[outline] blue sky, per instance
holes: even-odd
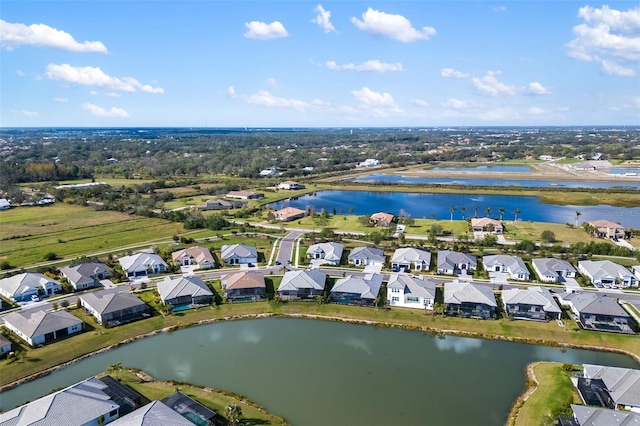
[[[4,127],[33,126],[57,126],[304,127],[353,127],[491,125],[603,125],[640,124],[640,8],[637,1],[598,3],[571,1],[404,1],[382,2],[340,1],[307,2],[303,1],[29,1],[4,0],[0,13],[0,125]]]

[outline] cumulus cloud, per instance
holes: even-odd
[[[272,77],[265,79],[265,85],[269,86],[270,87],[275,87],[277,86],[277,82],[275,78],[270,78]]]
[[[380,61],[376,59],[377,60],[369,60],[364,62],[360,64],[355,64],[351,63],[340,65],[333,61],[326,61],[326,67],[333,70],[343,70],[366,71],[370,71],[383,73],[390,72],[396,72],[403,71],[403,67],[401,63],[385,63]]]
[[[124,109],[118,108],[113,107],[108,110],[90,103],[82,104],[82,108],[90,112],[92,116],[105,117],[127,117],[128,113]]]
[[[579,8],[578,17],[583,19],[584,23],[572,27],[575,38],[565,45],[568,56],[583,61],[600,63],[604,72],[611,75],[624,76],[634,76],[637,71],[624,65],[637,62],[640,58],[640,7],[633,8],[626,11],[620,11],[605,5],[600,8],[594,8],[589,5]]]
[[[246,98],[245,101],[250,104],[260,105],[270,107],[287,108],[291,108],[302,111],[307,109],[312,106],[307,102],[295,99],[288,99],[275,96],[267,91],[261,90]]]
[[[311,21],[318,25],[322,28],[325,33],[329,33],[336,30],[332,23],[330,22],[331,12],[327,10],[326,11],[320,3],[313,9],[317,14],[315,18]]]
[[[236,98],[236,94],[235,89],[233,86],[229,86],[227,89],[227,93],[229,97],[234,98]]]
[[[87,52],[108,53],[107,49],[103,43],[99,41],[90,41],[78,42],[68,33],[64,31],[56,29],[44,24],[37,24],[27,25],[20,23],[10,23],[0,19],[0,46],[7,50],[12,50],[18,46],[27,45],[51,48],[74,52]]]
[[[440,75],[445,78],[459,78],[457,79],[467,78],[471,76],[469,74],[454,70],[455,69],[449,68],[444,68],[442,69],[441,70]]]
[[[462,110],[472,108],[476,106],[472,100],[460,100],[456,98],[450,98],[442,104],[443,107],[452,109],[457,110]]]
[[[135,92],[139,90],[143,92],[158,94],[164,93],[164,89],[160,88],[155,88],[147,84],[143,84],[134,78],[130,77],[125,77],[119,78],[110,76],[103,72],[100,68],[88,66],[84,67],[74,67],[68,64],[48,64],[45,75],[50,79],[55,80],[59,80],[82,85],[104,87],[112,90],[116,90],[128,92]]]
[[[493,97],[504,95],[515,95],[517,91],[516,87],[507,85],[497,80],[495,76],[501,74],[498,72],[489,71],[484,77],[473,77],[471,80],[474,87],[480,94]]]
[[[395,107],[395,103],[392,96],[388,93],[384,93],[376,92],[372,90],[367,87],[363,87],[362,89],[358,90],[353,90],[352,95],[362,104],[369,106],[382,106]]]
[[[541,115],[545,113],[545,112],[542,108],[536,107],[531,107],[525,112],[530,115]]]
[[[61,103],[67,103],[68,101],[68,99],[66,98],[62,98],[56,97],[58,98],[53,98],[54,102]]]
[[[550,94],[551,92],[548,88],[544,87],[541,83],[537,82],[530,82],[524,92],[524,93],[532,95],[543,95]]]
[[[427,101],[420,99],[413,99],[409,101],[411,102],[410,103],[416,106],[423,107],[429,107],[430,105]]]
[[[287,37],[288,33],[282,23],[278,21],[273,22],[268,24],[264,22],[256,21],[252,21],[244,24],[248,31],[244,35],[245,38],[252,39],[266,40],[278,38]]]
[[[362,21],[355,17],[351,17],[351,22],[360,30],[406,43],[421,40],[427,40],[436,34],[436,30],[432,27],[424,27],[420,29],[414,28],[410,21],[402,15],[389,14],[369,8],[362,15]]]

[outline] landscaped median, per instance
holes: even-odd
[[[325,304],[319,305],[313,302],[300,302],[278,303],[271,301],[214,306],[176,313],[166,316],[157,315],[147,319],[109,329],[91,322],[85,324],[85,332],[63,341],[32,349],[22,345],[17,357],[0,362],[0,391],[49,373],[54,369],[76,361],[98,351],[104,351],[139,338],[157,333],[214,321],[255,318],[265,316],[309,317],[314,319],[343,321],[462,336],[504,340],[558,346],[575,347],[624,353],[633,357],[640,363],[640,340],[635,336],[581,330],[573,320],[566,320],[563,328],[555,322],[546,323],[527,321],[513,321],[507,319],[484,321],[428,314],[423,311],[398,308],[389,309]],[[81,316],[81,311],[75,309],[70,311]]]

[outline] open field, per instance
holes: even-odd
[[[582,228],[572,228],[562,224],[538,222],[522,221],[515,222],[511,221],[503,221],[505,228],[505,237],[510,240],[520,241],[525,239],[533,241],[541,241],[541,235],[543,231],[548,230],[553,232],[558,243],[570,243],[583,242],[587,243],[593,241],[597,243],[606,242],[609,240],[595,238],[586,233]]]

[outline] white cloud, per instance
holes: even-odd
[[[443,107],[452,109],[457,110],[462,110],[472,108],[476,106],[472,100],[460,100],[456,98],[450,98],[442,104]]]
[[[7,50],[12,50],[16,47],[23,45],[28,45],[40,47],[45,47],[74,52],[87,52],[108,53],[106,48],[102,42],[98,41],[85,41],[81,43],[77,42],[69,33],[51,27],[44,24],[37,24],[27,25],[20,23],[10,23],[0,19],[0,46]]]
[[[246,98],[245,102],[252,104],[270,107],[287,108],[291,108],[302,111],[312,107],[309,103],[300,100],[277,97],[267,91],[261,90]]]
[[[548,88],[544,87],[541,83],[537,82],[530,82],[524,92],[524,93],[532,95],[543,95],[550,94],[551,92]]]
[[[37,111],[21,110],[20,111],[16,111],[20,114],[29,117],[39,117],[39,113]]]
[[[15,74],[20,77],[25,76],[25,73],[21,70],[17,70]]]
[[[108,110],[90,103],[82,104],[82,108],[90,112],[92,116],[105,117],[127,117],[128,113],[124,109],[118,108],[113,107]]]
[[[258,21],[252,21],[244,24],[248,31],[244,35],[245,38],[252,39],[266,40],[278,38],[287,37],[288,33],[283,24],[278,21],[275,21],[269,24]]]
[[[236,98],[236,94],[235,89],[233,86],[229,86],[227,89],[227,93],[229,97],[234,98]]]
[[[507,9],[507,7],[503,5],[495,7],[494,7],[491,9],[495,12],[505,12]]]
[[[430,105],[427,101],[420,99],[413,99],[409,101],[411,102],[410,103],[416,106],[423,107],[429,107]]]
[[[277,86],[277,82],[275,78],[270,78],[272,77],[265,79],[265,85],[269,86],[270,87],[275,87]]]
[[[384,63],[376,59],[377,60],[369,60],[359,64],[347,63],[349,64],[339,65],[332,61],[326,61],[326,67],[333,70],[343,70],[366,71],[370,71],[383,73],[388,72],[396,72],[403,71],[403,67],[401,63]]]
[[[545,112],[542,108],[536,107],[531,107],[525,112],[530,115],[541,115],[545,113]]]
[[[449,68],[444,68],[442,69],[441,70],[440,75],[445,78],[456,78],[458,79],[467,78],[471,76],[469,74],[454,70],[455,69]]]
[[[160,88],[155,88],[146,84],[144,85],[134,78],[130,77],[119,78],[110,76],[104,73],[100,68],[88,66],[86,67],[74,67],[68,64],[63,64],[59,65],[53,64],[48,64],[45,75],[50,79],[55,80],[60,80],[81,85],[92,86],[105,87],[109,89],[130,92],[134,92],[138,90],[149,93],[164,93],[164,89]]]
[[[105,94],[107,95],[105,96],[112,97],[121,97],[122,95],[116,92],[109,92]]]
[[[330,33],[328,32],[336,31],[332,23],[330,22],[331,12],[327,10],[326,11],[320,3],[313,9],[317,13],[316,17],[311,21],[317,24],[323,29],[325,33]]]
[[[640,58],[640,7],[633,8],[626,11],[620,11],[605,5],[600,9],[589,6],[581,7],[578,12],[578,17],[582,18],[585,23],[574,26],[573,31],[575,38],[566,44],[567,54],[577,60],[600,63],[605,73],[612,75],[625,76],[634,76],[636,71],[622,64],[637,62]]]
[[[67,103],[68,101],[68,99],[66,98],[53,98],[54,102],[61,103]]]
[[[497,80],[494,75],[500,75],[500,71],[489,71],[485,77],[473,77],[471,80],[474,87],[479,93],[488,96],[494,97],[502,95],[515,95],[517,91],[514,86],[509,86]]]
[[[432,27],[424,27],[419,30],[413,27],[410,21],[402,15],[389,14],[368,8],[366,12],[362,14],[362,21],[353,16],[350,21],[360,30],[406,43],[421,40],[427,40],[436,34],[436,30]]]
[[[392,97],[389,93],[382,93],[373,91],[367,87],[363,87],[362,89],[358,90],[354,90],[351,92],[356,99],[362,104],[369,106],[381,106],[396,107],[395,103]]]
[[[98,94],[98,92],[94,90],[93,90],[88,93],[93,96],[99,95]]]

